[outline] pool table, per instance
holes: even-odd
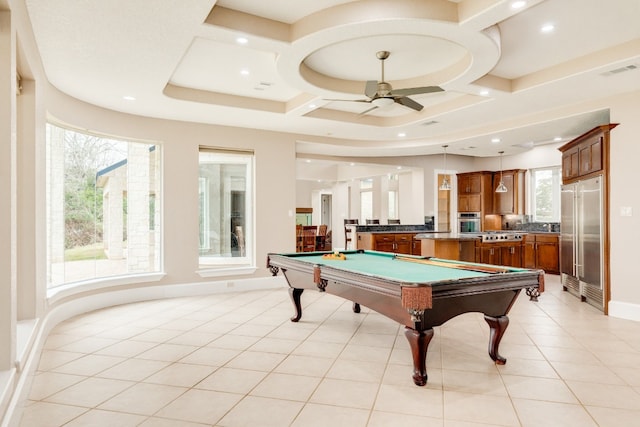
[[[336,259],[331,252],[313,252],[289,254],[268,254],[267,265],[274,277],[281,270],[289,285],[289,291],[295,310],[293,322],[299,321],[302,315],[301,296],[305,289],[313,289],[339,296],[353,302],[353,312],[359,312],[361,304],[404,325],[413,356],[413,380],[416,385],[423,386],[427,383],[426,356],[429,343],[433,336],[433,328],[458,315],[469,312],[482,312],[490,328],[488,352],[492,360],[503,365],[507,360],[498,354],[499,343],[508,325],[508,313],[522,289],[535,301],[544,287],[544,271],[507,267],[372,251],[356,250],[340,252],[345,259]]]

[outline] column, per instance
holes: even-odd
[[[11,15],[9,11],[0,11],[0,344],[0,371],[14,369],[14,362],[16,358],[16,281],[17,268],[16,221],[16,207],[17,203],[16,194],[16,167],[17,163],[16,150],[16,36],[15,29],[12,24]]]
[[[149,146],[145,144],[129,143],[127,162],[127,257],[128,271],[133,273],[138,272],[148,272],[150,263],[149,256],[149,241],[150,237],[149,216],[149,190],[150,184],[149,173],[150,169]]]

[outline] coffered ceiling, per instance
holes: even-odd
[[[498,0],[308,0],[82,0],[25,0],[46,74],[53,85],[71,96],[110,109],[145,116],[294,133],[299,153],[334,156],[389,156],[439,153],[447,143],[449,153],[493,157],[500,149],[512,155],[558,138],[569,139],[609,119],[608,110],[584,108],[585,102],[640,89],[640,0],[530,0],[522,2]],[[376,109],[365,94],[366,81],[381,79],[381,61],[375,56],[378,51],[390,52],[384,64],[385,79],[394,90],[439,85],[444,91],[408,96],[423,107],[419,112],[398,103]]]

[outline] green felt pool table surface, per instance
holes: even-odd
[[[466,263],[434,258],[430,258],[430,260],[451,264],[451,267],[424,264],[416,262],[403,261],[404,257],[397,257],[393,253],[370,251],[362,252],[345,252],[346,260],[336,260],[323,258],[323,254],[312,253],[306,254],[295,254],[295,258],[302,262],[321,265],[337,269],[359,273],[398,282],[413,283],[430,283],[434,284],[438,282],[483,277],[490,275],[490,273],[460,269],[454,266],[463,264],[471,267],[475,265],[482,266],[482,264]],[[522,269],[509,268],[509,271],[514,272],[522,271]],[[417,261],[421,257],[415,257]]]

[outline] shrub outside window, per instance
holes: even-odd
[[[533,222],[560,222],[560,207],[561,171],[560,167],[555,167],[551,168],[531,169],[530,190]]]

